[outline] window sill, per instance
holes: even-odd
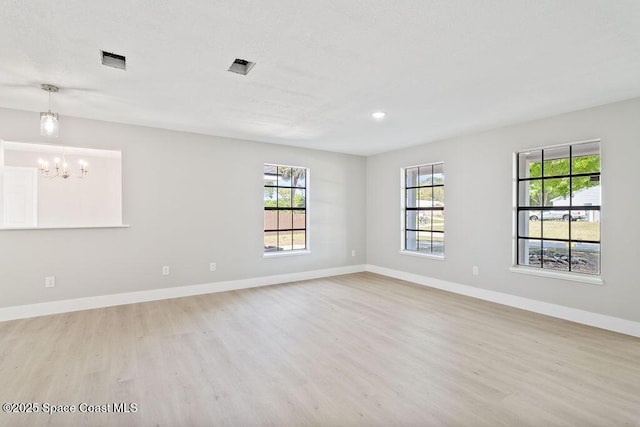
[[[310,250],[299,250],[297,251],[284,251],[269,253],[263,253],[263,258],[277,258],[282,257],[299,256],[312,254]]]
[[[520,266],[512,266],[508,270],[515,273],[532,275],[542,277],[546,277],[571,281],[579,282],[596,285],[604,286],[604,282],[600,276],[590,276],[578,273],[561,272],[544,270],[543,269]]]
[[[444,261],[446,256],[442,255],[443,256],[436,255],[417,252],[404,250],[400,250],[398,254],[417,257],[426,258],[432,259],[440,261]]]

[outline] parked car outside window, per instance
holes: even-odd
[[[548,220],[562,220],[566,221],[570,219],[573,221],[583,220],[587,219],[586,211],[573,210],[571,215],[568,210],[544,210],[541,215],[541,211],[531,211],[528,219],[536,221],[541,219]]]

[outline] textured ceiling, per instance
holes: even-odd
[[[3,0],[0,10],[0,107],[34,111],[46,110],[47,98],[39,83],[59,84],[61,92],[54,96],[54,110],[64,116],[76,116],[365,155],[640,96],[640,1],[634,0],[438,0],[327,0],[317,1],[295,0],[216,1],[138,0],[81,1]],[[100,49],[127,55],[127,72],[100,65]],[[247,77],[226,71],[236,57],[258,63]],[[386,120],[376,121],[370,117],[375,109],[388,112]],[[62,117],[60,139],[65,138]]]

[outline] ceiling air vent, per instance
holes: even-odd
[[[103,65],[112,67],[124,70],[126,70],[126,60],[125,56],[116,54],[111,52],[101,51],[101,61]]]
[[[252,68],[254,67],[255,63],[247,60],[241,59],[236,58],[229,68],[228,71],[244,75],[247,75]]]

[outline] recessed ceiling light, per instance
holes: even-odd
[[[377,120],[381,120],[385,118],[386,114],[386,113],[381,111],[377,111],[373,113],[372,112],[372,117]]]

